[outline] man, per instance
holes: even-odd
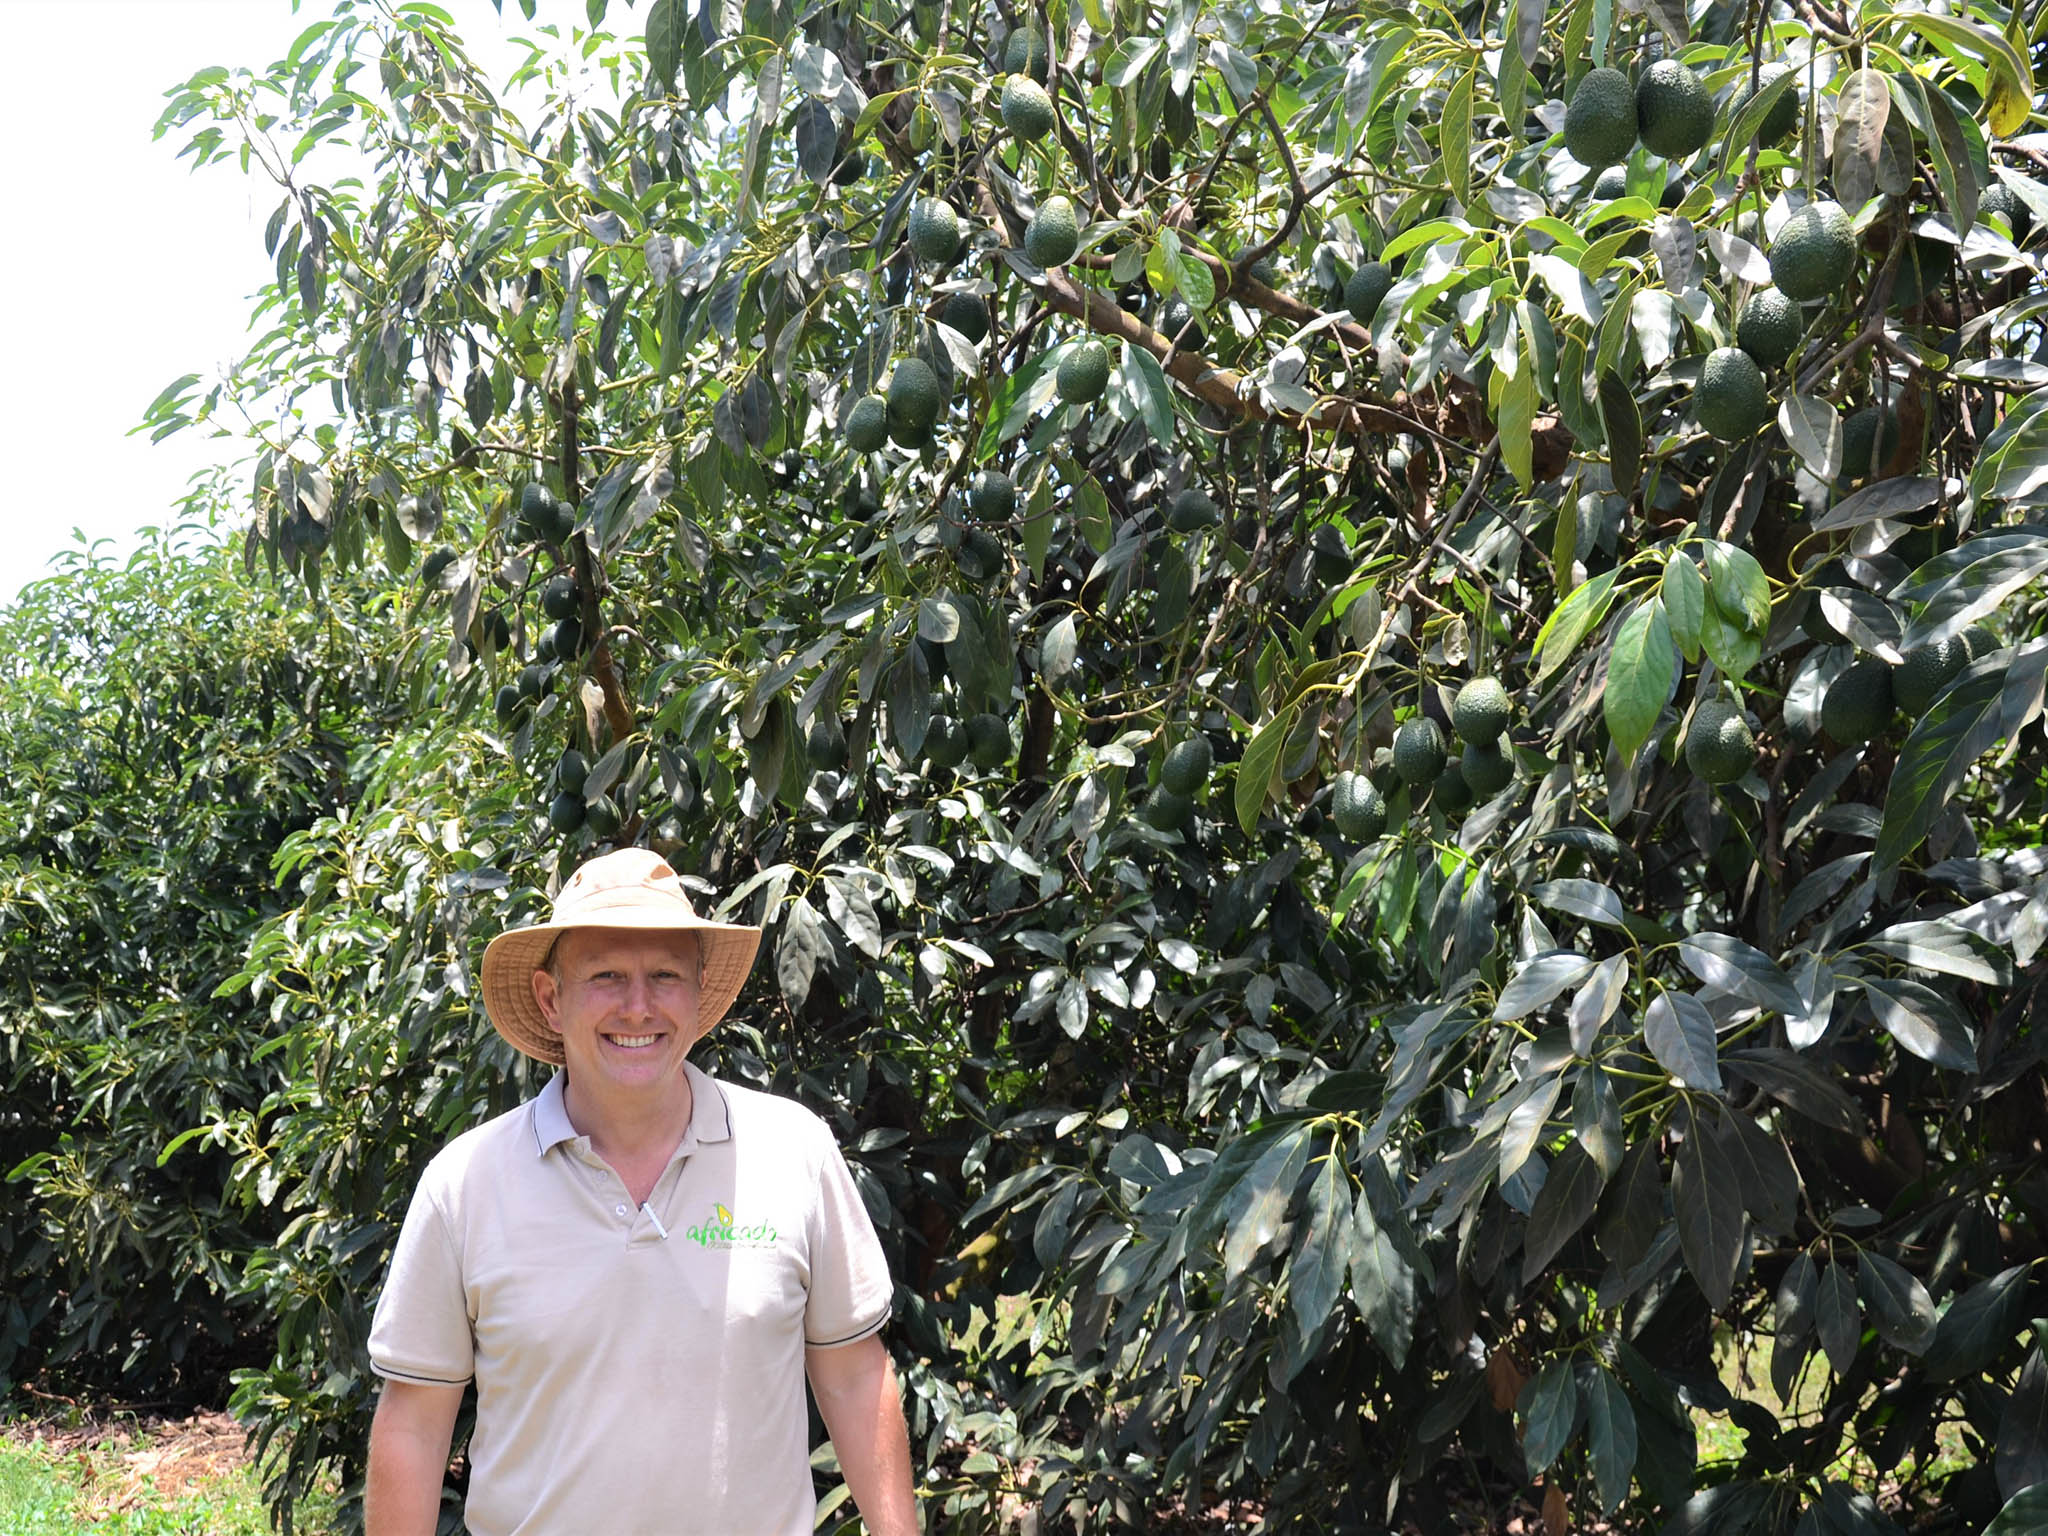
[[[802,1385],[806,1372],[856,1504],[875,1536],[909,1536],[916,1524],[907,1439],[895,1378],[879,1336],[892,1302],[884,1255],[828,1127],[795,1103],[713,1080],[684,1058],[730,1006],[755,958],[759,929],[701,921],[667,863],[638,848],[586,862],[560,893],[550,922],[500,934],[484,955],[481,998],[496,1029],[523,1053],[564,1067],[534,1100],[457,1138],[432,1161],[413,1198],[376,1311],[369,1356],[384,1384],[370,1436],[367,1536],[431,1536],[456,1416],[468,1380],[478,1388],[466,1521],[473,1536],[809,1536],[815,1520]]]

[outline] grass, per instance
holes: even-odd
[[[1769,1379],[1770,1342],[1761,1339],[1744,1348],[1726,1327],[1716,1329],[1714,1352],[1721,1380],[1732,1394],[1764,1406],[1784,1425],[1803,1425],[1817,1420],[1826,1403],[1832,1378],[1824,1354],[1816,1347],[1795,1383],[1790,1402],[1780,1398]],[[1875,1491],[1883,1483],[1908,1483],[1926,1478],[1936,1484],[1976,1463],[1959,1424],[1949,1420],[1937,1427],[1934,1451],[1923,1465],[1909,1461],[1884,1473],[1859,1447],[1846,1450],[1826,1469],[1825,1477]],[[1727,1418],[1696,1410],[1692,1411],[1702,1465],[1739,1461],[1748,1435]]]
[[[246,1466],[210,1473],[191,1480],[172,1478],[173,1489],[159,1488],[154,1476],[132,1472],[134,1452],[147,1448],[147,1440],[112,1438],[63,1454],[34,1443],[0,1439],[0,1531],[9,1536],[225,1536],[270,1536],[271,1528],[256,1472]],[[308,1506],[301,1509],[299,1530],[314,1536],[329,1529],[325,1509]]]

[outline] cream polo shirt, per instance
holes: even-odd
[[[827,1125],[794,1102],[714,1080],[687,1063],[693,1119],[644,1207],[635,1208],[621,1180],[568,1121],[559,1073],[534,1100],[458,1137],[431,1162],[413,1197],[376,1310],[369,1348],[374,1371],[390,1380],[457,1385],[474,1377],[479,1395],[465,1520],[474,1536],[811,1536],[815,1510],[807,1441],[804,1348],[851,1344],[880,1330],[891,1310],[891,1284],[881,1246]]]

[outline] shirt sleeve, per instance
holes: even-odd
[[[412,1199],[375,1312],[369,1345],[372,1368],[379,1376],[400,1381],[440,1385],[461,1385],[473,1375],[474,1337],[456,1245],[440,1204],[429,1187],[431,1169]]]
[[[884,1252],[843,1155],[822,1124],[818,1129],[822,1143],[817,1194],[809,1221],[810,1277],[804,1320],[805,1341],[809,1347],[834,1347],[854,1343],[881,1330],[892,1310],[892,1285]]]

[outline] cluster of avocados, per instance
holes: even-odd
[[[1466,681],[1454,695],[1449,715],[1461,749],[1454,759],[1441,727],[1428,714],[1417,714],[1397,727],[1390,752],[1375,762],[1373,773],[1340,772],[1332,787],[1332,816],[1341,835],[1363,843],[1381,836],[1388,824],[1387,792],[1403,785],[1447,813],[1456,813],[1507,788],[1515,776],[1515,763],[1505,735],[1513,713],[1510,697],[1498,678],[1483,674]]]
[[[1840,746],[1862,745],[1882,735],[1901,707],[1913,718],[1924,714],[1942,691],[1968,664],[1998,649],[2001,643],[1993,630],[1979,624],[1949,638],[1922,645],[1904,653],[1896,666],[1872,655],[1858,659],[1834,679],[1822,701],[1822,728]]]
[[[1149,824],[1161,831],[1174,831],[1186,826],[1193,814],[1196,798],[1208,781],[1214,765],[1213,749],[1207,737],[1198,732],[1180,741],[1168,751],[1161,762],[1158,782],[1146,800],[1144,814]]]
[[[1736,317],[1735,346],[1717,348],[1705,358],[1694,399],[1695,418],[1712,436],[1731,443],[1745,440],[1771,419],[1774,411],[1763,370],[1785,367],[1797,350],[1806,328],[1800,305],[1835,294],[1848,282],[1856,266],[1857,244],[1849,216],[1837,203],[1823,200],[1807,204],[1791,214],[1772,242],[1769,257],[1773,285],[1756,290],[1744,303]]]
[[[1580,81],[1567,107],[1563,134],[1565,147],[1579,163],[1595,170],[1625,162],[1639,142],[1652,153],[1671,161],[1696,153],[1711,136],[1715,118],[1715,103],[1702,78],[1677,60],[1662,59],[1649,66],[1636,83],[1618,69],[1603,66],[1589,71]]]
[[[573,747],[566,750],[558,760],[553,774],[555,793],[549,803],[548,817],[551,828],[562,836],[569,836],[587,827],[599,840],[613,837],[623,824],[623,815],[616,801],[607,793],[586,796],[588,765],[583,753]]]
[[[524,484],[518,500],[517,517],[521,529],[529,538],[553,545],[565,544],[574,532],[576,520],[575,508],[552,494],[544,484],[535,481]]]
[[[499,724],[514,728],[544,696],[558,665],[573,665],[585,650],[580,589],[574,576],[565,570],[550,576],[540,587],[541,608],[549,622],[534,641],[531,658],[514,681],[500,685],[493,700]],[[516,524],[525,538],[557,546],[566,543],[575,530],[576,511],[537,481],[523,485],[516,502]],[[431,584],[454,558],[454,551],[437,550],[429,559],[422,576]],[[510,645],[512,635],[501,614],[492,614],[501,651]]]

